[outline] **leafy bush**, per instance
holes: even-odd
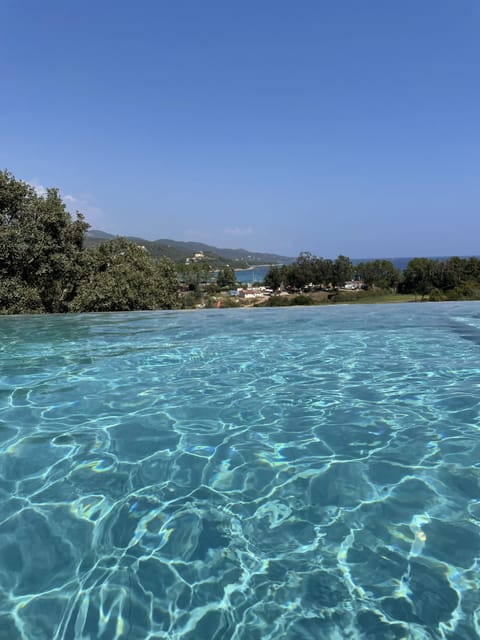
[[[38,290],[34,287],[30,286],[17,277],[0,278],[0,314],[40,313],[44,312],[44,308]]]
[[[429,293],[429,300],[433,302],[433,301],[437,302],[446,300],[444,293],[443,295],[439,289],[435,288]]]
[[[475,300],[480,299],[480,285],[475,282],[464,282],[451,289],[447,290],[445,293],[445,299],[452,301],[457,300]]]
[[[117,238],[103,243],[88,250],[87,263],[83,277],[79,284],[76,296],[71,305],[73,311],[119,311],[161,309],[169,309],[178,306],[176,269],[172,261],[165,258],[157,262],[143,248],[124,238]]]
[[[73,221],[56,189],[48,189],[45,195],[40,195],[27,183],[17,180],[9,173],[3,170],[0,174],[0,280],[2,280],[1,305],[2,311],[12,313],[37,311],[54,312],[67,311],[75,293],[76,283],[82,268],[83,242],[88,225],[79,213]]]

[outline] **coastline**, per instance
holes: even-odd
[[[280,265],[273,264],[269,263],[268,263],[266,264],[260,264],[243,268],[235,268],[234,270],[235,272],[240,271],[252,271],[258,268],[268,267],[275,266],[282,266]]]

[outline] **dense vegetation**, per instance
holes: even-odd
[[[480,299],[480,260],[475,257],[466,258],[452,257],[445,260],[438,261],[426,258],[414,258],[409,262],[399,285],[399,291],[406,293],[413,292],[419,295],[423,298],[427,296],[431,300],[457,300]]]
[[[343,286],[345,282],[351,279],[354,273],[354,268],[350,259],[341,255],[334,261],[322,258],[318,258],[310,253],[304,252],[298,258],[295,262],[289,265],[275,266],[271,267],[264,280],[265,285],[275,290],[282,287],[298,290],[303,289],[311,285],[318,286],[329,286],[338,287]]]
[[[282,288],[292,291],[303,291],[316,288],[328,290],[334,290],[343,287],[345,283],[353,279],[361,282],[363,290],[416,295],[422,299],[437,300],[457,300],[480,299],[480,260],[475,257],[466,258],[452,257],[445,260],[438,260],[426,258],[415,258],[410,261],[403,273],[396,269],[391,261],[382,259],[364,262],[354,266],[349,258],[341,255],[335,260],[320,258],[308,253],[302,253],[293,264],[271,267],[265,278],[265,284],[275,291]]]
[[[27,183],[17,180],[6,170],[0,173],[0,313],[31,313],[81,311],[114,311],[140,309],[168,309],[178,305],[177,276],[174,263],[167,258],[156,260],[134,242],[121,238],[110,240],[100,245],[85,249],[85,237],[88,225],[80,213],[74,218],[69,214],[56,189],[49,189],[45,195],[40,195]]]

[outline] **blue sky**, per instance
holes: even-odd
[[[209,244],[294,255],[305,249],[325,258],[343,254],[360,257],[480,254],[480,1],[474,0],[158,0],[128,1],[0,0],[0,76],[2,80],[0,131],[0,167],[37,186],[57,186],[72,211],[81,210],[93,227],[118,234],[203,241]]]

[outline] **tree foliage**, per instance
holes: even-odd
[[[0,172],[0,276],[2,280],[0,307],[4,310],[60,312],[67,311],[74,296],[77,282],[82,268],[83,240],[88,226],[80,213],[73,221],[56,189],[48,189],[46,195],[38,195],[30,185],[15,179],[9,172]]]
[[[350,258],[343,255],[339,255],[333,264],[333,273],[332,282],[335,287],[343,287],[346,282],[352,279],[354,271],[354,268]]]
[[[267,273],[263,283],[275,290],[283,286],[289,289],[301,290],[311,286],[327,287],[332,286],[343,286],[345,282],[351,278],[353,273],[353,266],[349,258],[340,255],[335,261],[316,256],[308,252],[301,252],[296,261],[289,265],[277,266],[272,266]]]
[[[423,297],[429,293],[435,286],[436,280],[437,264],[434,260],[426,258],[413,258],[408,264],[404,273],[403,286],[404,291],[418,294]]]
[[[404,272],[402,281],[399,288],[403,293],[414,293],[423,297],[428,296],[438,300],[443,299],[476,299],[480,297],[480,260],[475,257],[466,258],[452,257],[445,260],[435,260],[427,258],[413,258],[408,264]]]
[[[83,277],[79,283],[77,295],[72,303],[72,310],[83,311],[123,311],[171,308],[177,305],[177,282],[175,265],[168,257],[156,262],[145,249],[124,238],[117,238],[91,248],[87,253]]]
[[[181,278],[188,286],[192,290],[198,291],[201,284],[206,284],[211,276],[212,268],[209,262],[202,260],[186,263],[181,263],[177,268]]]
[[[383,259],[374,260],[358,264],[356,270],[367,288],[377,287],[383,289],[396,289],[401,278],[401,273],[396,269],[391,261]]]
[[[217,283],[218,287],[223,288],[233,289],[237,286],[237,282],[235,273],[234,268],[228,265],[219,270],[217,276]]]
[[[127,240],[117,239],[86,251],[84,241],[88,225],[79,212],[73,220],[56,189],[48,189],[45,195],[38,194],[28,183],[17,180],[6,170],[0,174],[0,313],[95,311],[170,308],[177,306],[177,276],[174,264],[170,259],[155,260],[142,248]]]
[[[283,280],[283,268],[275,265],[270,267],[264,279],[264,285],[274,291],[278,290],[282,286]]]

